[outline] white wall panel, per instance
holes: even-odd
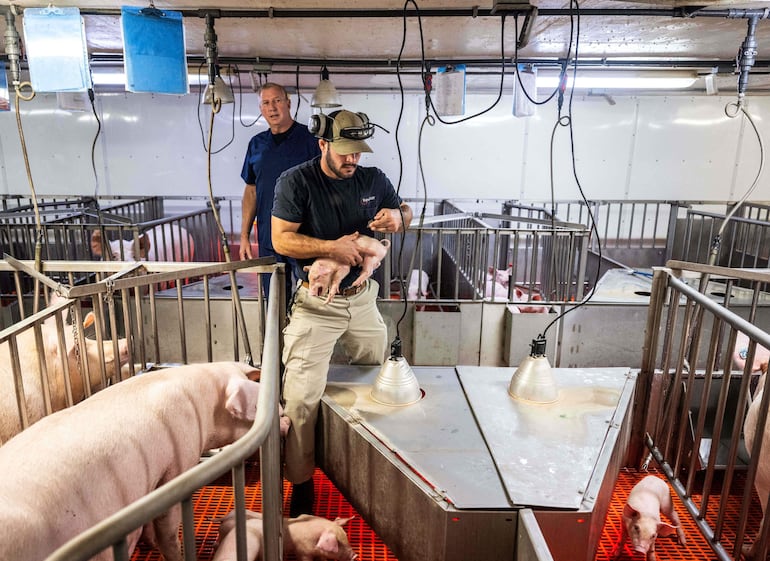
[[[734,96],[702,97],[614,97],[614,106],[601,96],[577,96],[573,102],[574,145],[577,171],[588,199],[737,199],[746,191],[757,171],[760,151],[753,131],[744,118],[729,119],[724,112],[725,105],[735,100]],[[539,107],[534,118],[514,118],[511,113],[511,96],[505,94],[496,108],[463,124],[425,126],[420,145],[428,197],[541,200],[550,197],[550,142],[557,116],[555,102]],[[103,119],[102,135],[96,149],[101,195],[207,195],[206,154],[196,114],[198,95],[172,96],[121,93],[97,95],[97,107]],[[97,126],[92,114],[57,110],[54,94],[41,94],[30,102],[22,102],[22,120],[37,192],[41,195],[94,194],[95,185],[91,165],[91,146]],[[418,160],[419,133],[425,108],[422,94],[406,94],[399,133],[402,167],[396,145],[396,128],[402,103],[398,92],[341,93],[346,108],[367,113],[371,120],[390,130],[390,135],[378,129],[370,142],[375,153],[362,155],[362,164],[382,167],[397,187],[401,168],[401,195],[410,198],[423,196]],[[249,128],[240,125],[237,105],[233,143],[212,157],[212,175],[215,196],[241,196],[243,185],[239,174],[249,138],[265,128],[262,122]],[[0,113],[0,194],[29,194],[14,112]],[[572,172],[569,128],[558,126],[554,143],[554,188],[557,199],[579,198]],[[215,118],[213,148],[219,149],[232,138],[233,105],[226,105]],[[749,97],[746,104],[763,136],[769,133],[770,97]],[[466,97],[466,116],[487,108],[497,97],[493,93]],[[241,119],[248,124],[257,116],[257,95],[248,92],[245,96]],[[763,178],[752,200],[770,200],[770,182]],[[301,101],[298,121],[305,123],[311,111],[306,100]],[[209,106],[200,107],[204,131],[208,130]]]
[[[735,159],[740,139],[741,119],[729,119],[724,112],[724,106],[729,98],[707,97],[647,97],[640,102],[640,114],[631,181],[630,198],[656,199],[684,198],[707,200],[725,200],[730,197]],[[687,193],[688,197],[680,197],[674,193]]]
[[[735,172],[728,199],[737,200],[741,198],[755,180],[760,167],[760,150],[757,136],[748,119],[742,117],[733,119],[729,126],[734,129],[738,128],[737,121],[740,121],[741,141],[737,146],[732,147],[726,146],[727,149],[735,149],[735,154],[726,154],[730,161],[734,161]],[[770,98],[764,97],[753,97],[746,99],[745,106],[755,126],[759,129],[765,151],[770,150]],[[751,196],[752,200],[770,201],[770,176],[767,172],[769,154],[765,153],[764,170],[755,190]]]
[[[527,174],[521,199],[542,200],[550,199],[551,181],[551,138],[553,134],[553,177],[555,199],[572,200],[581,198],[573,171],[571,144],[574,140],[575,164],[579,181],[588,199],[600,199],[604,198],[623,199],[627,190],[629,161],[634,138],[634,129],[637,100],[633,97],[617,98],[613,106],[602,96],[574,97],[572,108],[572,133],[569,126],[557,125],[558,114],[555,100],[545,106],[539,106],[533,119],[527,143]],[[562,117],[568,116],[569,101],[566,97],[562,110]]]
[[[428,197],[494,198],[503,199],[518,198],[520,194],[523,162],[526,120],[513,117],[511,112],[512,100],[509,94],[503,97],[496,107],[488,112],[462,123],[447,125],[438,121],[432,126],[425,126],[422,141],[422,160],[428,186]],[[465,116],[473,115],[490,107],[497,97],[493,94],[471,96],[467,97]],[[462,116],[442,117],[446,121],[459,121]],[[421,108],[420,121],[424,115],[424,108]],[[419,124],[415,133],[419,132]]]

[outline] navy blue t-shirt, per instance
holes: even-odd
[[[258,237],[260,256],[274,255],[270,232],[270,222],[276,181],[280,174],[292,167],[315,157],[320,153],[317,139],[308,130],[306,126],[295,122],[287,132],[279,136],[281,140],[277,143],[276,138],[269,129],[257,134],[250,140],[243,166],[241,176],[246,184],[256,185]]]
[[[381,208],[397,209],[401,202],[390,181],[381,170],[375,167],[358,166],[352,178],[339,180],[328,177],[322,171],[319,157],[296,166],[282,174],[277,180],[273,216],[292,223],[299,223],[298,233],[319,239],[332,240],[356,232],[369,236],[375,235],[367,226]],[[307,280],[307,274],[302,268],[313,263],[314,259],[297,259],[297,277]],[[360,273],[360,267],[353,267],[350,274],[341,282],[341,288],[347,288]]]

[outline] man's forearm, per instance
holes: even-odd
[[[327,257],[331,255],[331,248],[334,240],[323,240],[295,232],[284,232],[278,237],[274,236],[272,241],[275,249],[279,254],[298,259],[307,259],[317,257]]]
[[[254,186],[246,185],[242,199],[242,211],[241,234],[242,237],[249,237],[257,212],[256,205],[256,195],[255,188],[251,188]]]

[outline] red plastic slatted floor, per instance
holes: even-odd
[[[316,493],[314,514],[330,519],[357,516],[344,526],[352,547],[361,561],[398,561],[385,545],[322,472],[318,469],[313,473]],[[229,475],[197,492],[194,497],[194,508],[196,525],[197,560],[202,561],[210,561],[216,548],[218,536],[218,525],[216,519],[225,515],[232,510],[234,504]],[[262,511],[261,486],[259,482],[259,464],[248,462],[246,472],[246,505],[249,510]],[[160,554],[147,545],[139,544],[130,561],[162,561]],[[289,507],[290,486],[285,480],[283,493],[284,499],[283,510],[288,513]],[[293,560],[295,556],[286,556],[286,559]]]
[[[218,536],[216,519],[228,513],[233,508],[233,497],[228,476],[196,493],[194,504],[196,527],[197,556],[200,561],[210,561],[215,550]],[[657,559],[661,561],[702,561],[716,558],[692,519],[675,496],[674,504],[686,532],[687,546],[680,546],[674,538],[660,538],[656,544]],[[620,535],[622,508],[631,489],[646,473],[624,468],[619,474],[596,555],[595,561],[610,561],[613,548]],[[360,561],[397,561],[397,559],[366,523],[357,515],[345,527],[352,547],[358,554]],[[357,514],[352,507],[320,470],[316,470],[314,477],[316,491],[315,514],[331,519]],[[261,490],[258,480],[259,475],[258,464],[249,463],[247,467],[246,505],[252,510],[261,511]],[[743,488],[742,478],[738,474],[731,496],[735,499],[728,502],[727,520],[735,520],[739,517],[738,507]],[[132,561],[161,561],[160,554],[141,543],[132,556]],[[756,496],[749,517],[751,521],[747,532],[754,533],[761,519],[761,510]],[[645,556],[634,552],[627,546],[620,560],[643,561]],[[284,482],[284,512],[288,512],[289,484]],[[734,536],[726,529],[723,543],[727,548],[731,547]]]
[[[659,538],[656,542],[656,556],[659,561],[702,561],[716,559],[716,555],[701,534],[692,518],[676,495],[672,492],[674,506],[684,529],[687,542],[685,546],[679,545],[675,537]],[[612,552],[621,534],[621,514],[629,493],[635,484],[648,474],[629,469],[622,469],[615,487],[595,559],[597,561],[610,561]],[[726,521],[738,521],[740,503],[744,489],[744,478],[742,473],[737,473],[727,502]],[[748,534],[752,536],[757,530],[762,516],[759,501],[755,492],[749,514]],[[722,545],[728,552],[732,551],[735,535],[732,530],[735,525],[727,522],[723,530]],[[645,556],[635,552],[626,544],[624,553],[620,556],[620,561],[644,561]],[[713,495],[721,488],[720,473],[717,473],[712,488],[710,503],[716,508],[720,497]],[[693,492],[693,500],[700,505],[699,489],[695,488]],[[707,515],[707,521],[713,529],[716,520]],[[665,477],[651,468],[649,474]]]

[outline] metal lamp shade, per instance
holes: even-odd
[[[337,90],[330,80],[326,79],[322,79],[316,89],[311,100],[311,106],[318,108],[334,108],[342,106]]]
[[[556,386],[548,359],[544,356],[536,356],[528,355],[520,364],[514,373],[509,384],[508,391],[509,395],[515,399],[542,404],[555,402],[558,398],[558,390]]]
[[[411,368],[403,356],[389,358],[383,364],[371,390],[371,398],[378,403],[394,406],[400,406],[409,405],[419,401],[422,395],[418,382]]]

